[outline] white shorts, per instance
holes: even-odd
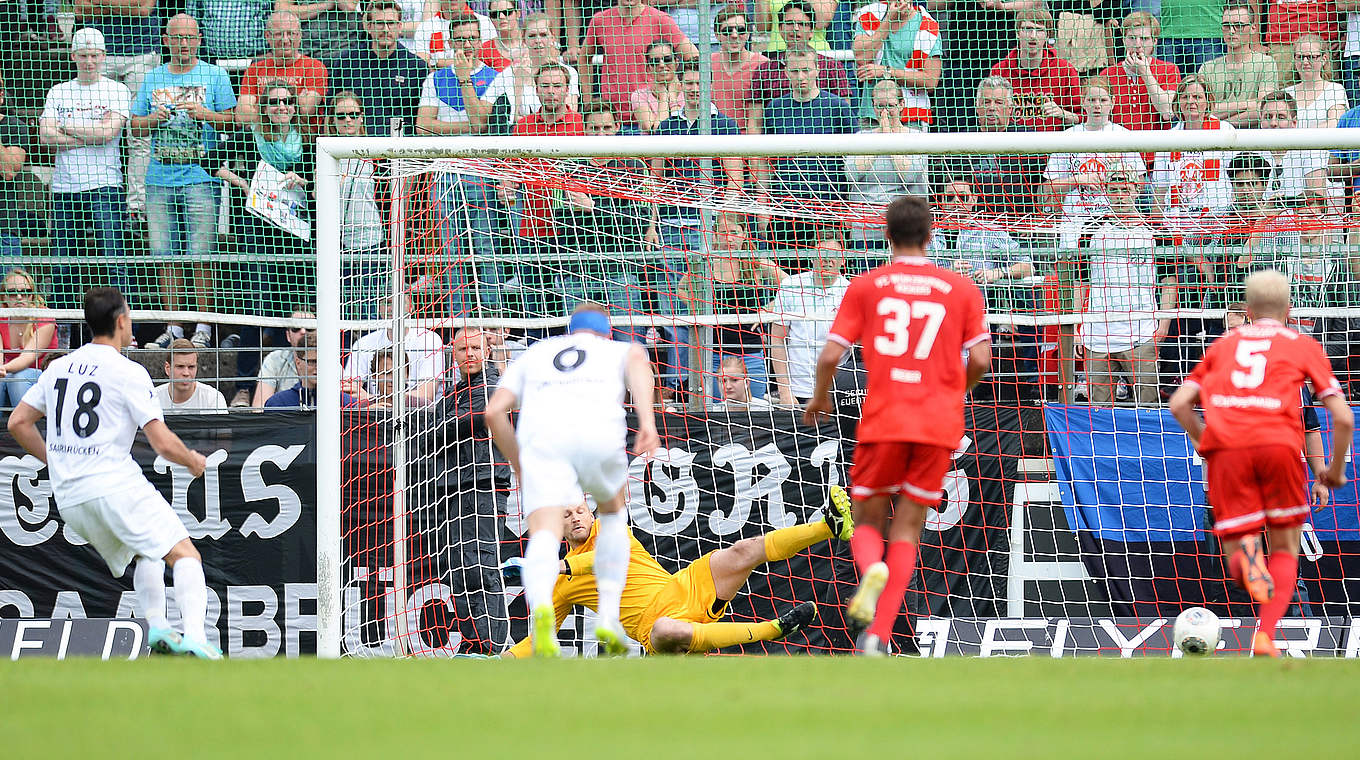
[[[587,493],[598,502],[613,498],[624,486],[628,473],[627,457],[620,443],[616,439],[606,442],[580,441],[562,450],[523,449],[520,454],[521,474],[521,505],[526,516],[541,508],[569,508],[582,503]]]
[[[59,506],[60,517],[78,534],[86,539],[105,561],[114,577],[121,577],[134,557],[141,556],[160,560],[180,541],[189,537],[187,529],[160,493],[148,482],[130,489],[68,507]]]

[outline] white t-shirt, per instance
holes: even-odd
[[[104,496],[147,484],[141,468],[129,453],[138,428],[164,418],[146,369],[106,344],[90,343],[51,362],[35,384],[25,393],[22,402],[47,415],[46,448],[53,492],[59,506],[73,506]]]
[[[1307,175],[1327,168],[1330,154],[1325,150],[1290,150],[1284,152],[1282,160],[1277,162],[1273,151],[1262,151],[1257,153],[1271,166],[1267,179],[1267,188],[1264,194],[1264,200],[1275,201],[1301,198],[1305,192]]]
[[[1172,219],[1183,216],[1196,217],[1224,212],[1232,203],[1233,197],[1228,168],[1235,151],[1201,150],[1157,152],[1154,162],[1152,182],[1165,214]],[[1217,129],[1230,132],[1235,129],[1228,123],[1218,123]],[[1183,123],[1177,123],[1169,131],[1185,130]],[[1169,220],[1168,225],[1175,229],[1178,225]]]
[[[532,345],[508,367],[498,386],[513,392],[519,402],[517,437],[521,447],[547,449],[569,446],[587,436],[597,440],[617,440],[622,444],[626,436],[624,401],[628,356],[633,344],[614,341],[588,331],[545,339]]]
[[[469,116],[466,108],[466,104],[461,102],[461,91],[459,97],[461,108],[452,106],[439,96],[438,86],[435,80],[440,71],[436,69],[427,76],[422,86],[419,108],[437,107],[437,119],[442,122],[451,123],[465,123],[469,121]],[[479,63],[470,78],[476,81],[477,75],[486,70],[495,71],[490,69],[485,64]],[[485,85],[489,91],[490,84]]]
[[[442,381],[444,373],[444,355],[442,341],[436,333],[422,328],[408,328],[404,342],[404,349],[408,362],[407,389],[410,390],[427,381]],[[373,373],[374,354],[393,346],[389,330],[377,330],[362,337],[353,343],[349,359],[344,368],[342,376],[346,378],[355,378],[366,384]]]
[[[1081,344],[1092,353],[1104,354],[1125,351],[1152,340],[1158,326],[1155,314],[1158,302],[1154,232],[1143,224],[1118,223],[1110,220],[1096,222],[1081,233],[1090,236],[1090,245],[1079,253],[1089,260],[1089,286],[1086,313],[1097,315],[1116,314],[1126,318],[1107,322],[1093,321],[1080,325]]]
[[[481,99],[489,103],[494,103],[501,95],[505,95],[511,106],[511,121],[517,121],[523,116],[538,112],[541,108],[541,103],[537,95],[535,84],[531,79],[520,93],[516,94],[516,82],[515,67],[512,65],[502,70],[492,82]],[[578,73],[574,67],[563,65],[569,70],[569,97],[579,101],[580,94]]]
[[[260,382],[267,382],[273,387],[275,392],[290,388],[299,382],[295,361],[296,351],[290,348],[275,350],[269,353],[261,363],[257,378]]]
[[[94,84],[83,85],[73,80],[54,85],[47,94],[40,120],[53,121],[62,126],[78,125],[91,126],[99,124],[107,113],[121,114],[125,124],[130,115],[131,92],[127,86],[102,75]],[[51,186],[53,193],[76,193],[106,187],[119,187],[122,183],[120,149],[122,132],[106,143],[56,151],[55,165]]]
[[[415,54],[427,58],[432,64],[452,57],[453,49],[448,21],[437,14],[435,17],[422,21],[415,31],[413,44],[410,48]],[[478,21],[481,40],[485,41],[497,38],[498,34],[494,25],[489,18],[481,14],[474,13]]]
[[[156,392],[157,399],[163,409],[168,412],[191,411],[215,411],[226,412],[227,404],[223,395],[214,388],[201,382],[196,382],[193,394],[184,403],[176,403],[172,400],[171,393],[172,383],[167,382],[157,387]]]
[[[1297,116],[1296,120],[1298,128],[1323,128],[1336,125],[1329,125],[1327,115],[1332,108],[1339,105],[1343,112],[1349,108],[1349,102],[1346,90],[1342,84],[1335,82],[1329,82],[1324,85],[1322,93],[1313,101],[1307,105],[1297,104]],[[1299,85],[1295,84],[1284,89],[1292,96],[1296,96]]]
[[[1112,166],[1121,162],[1126,169],[1131,168],[1141,175],[1146,173],[1146,166],[1141,155],[1135,152],[1121,153],[1060,153],[1051,155],[1043,176],[1050,181],[1068,178],[1080,173],[1094,173],[1104,176]],[[1069,218],[1080,217],[1089,218],[1101,215],[1110,209],[1103,187],[1078,186],[1065,196],[1063,214]],[[1090,130],[1083,123],[1064,130],[1069,133],[1102,132],[1127,132],[1126,127],[1109,122],[1100,130]]]
[[[837,310],[849,284],[848,279],[841,275],[828,287],[819,287],[816,273],[806,272],[788,277],[781,285],[768,309],[776,322],[788,327],[786,341],[790,390],[796,397],[811,397],[814,387],[816,360],[827,338]]]

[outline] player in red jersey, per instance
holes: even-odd
[[[964,433],[963,398],[990,367],[991,351],[981,292],[970,278],[931,264],[924,253],[931,236],[931,209],[922,198],[907,195],[894,200],[885,211],[885,233],[893,252],[893,262],[859,276],[849,285],[817,363],[815,388],[804,413],[804,422],[811,425],[830,414],[829,388],[844,351],[860,342],[869,385],[859,421],[851,478],[856,531],[850,545],[862,582],[846,608],[852,630],[867,631],[857,648],[867,655],[884,654],[917,560],[917,546],[928,508],[937,507],[943,495],[943,479]]]
[[[1333,420],[1333,456],[1316,480],[1331,489],[1346,483],[1344,467],[1354,428],[1354,418],[1320,344],[1286,326],[1290,305],[1289,280],[1277,270],[1263,270],[1246,279],[1247,314],[1250,321],[1216,340],[1187,380],[1172,396],[1169,408],[1204,458],[1209,501],[1231,575],[1260,605],[1253,650],[1256,655],[1280,656],[1273,642],[1276,625],[1288,607],[1295,587],[1302,525],[1311,511],[1301,456],[1305,437],[1300,410],[1300,388],[1305,381],[1311,382],[1315,396],[1328,410]],[[1263,525],[1268,533],[1270,554],[1266,558],[1259,533]],[[1194,410],[1202,399],[1204,420]]]

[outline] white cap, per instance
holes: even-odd
[[[72,37],[71,48],[72,53],[87,49],[96,49],[101,51],[105,51],[105,41],[104,36],[100,30],[86,27],[76,31]]]

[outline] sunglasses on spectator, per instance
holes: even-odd
[[[675,60],[675,55],[667,55],[663,56],[650,57],[646,60],[649,65],[661,65],[673,63]]]
[[[517,8],[507,8],[509,9],[491,10],[488,12],[488,16],[493,19],[511,16],[517,12]]]
[[[286,96],[284,97],[266,98],[265,102],[268,106],[291,105],[296,105],[296,98],[292,96]]]
[[[352,120],[357,121],[362,119],[363,115],[363,111],[336,111],[333,116],[338,120]]]
[[[738,36],[745,35],[748,30],[747,26],[724,26],[719,29],[720,33],[726,36]]]

